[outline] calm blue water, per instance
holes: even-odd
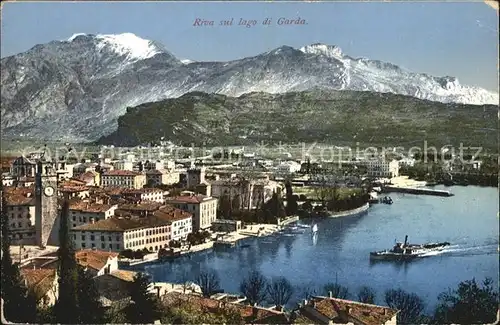
[[[201,271],[211,270],[218,273],[223,289],[227,292],[238,292],[240,282],[250,270],[258,269],[267,277],[286,276],[296,288],[294,300],[298,300],[306,287],[320,289],[327,283],[337,281],[350,289],[353,299],[360,286],[367,285],[378,291],[377,302],[383,304],[383,290],[400,287],[408,291],[416,293],[427,301],[429,309],[434,306],[438,294],[450,287],[455,287],[459,282],[474,278],[481,281],[488,276],[498,283],[499,266],[498,251],[499,226],[497,217],[499,194],[496,188],[474,187],[437,187],[437,189],[451,190],[456,196],[450,197],[421,196],[391,193],[394,205],[374,205],[365,215],[333,219],[317,219],[319,231],[315,242],[309,232],[292,236],[276,235],[270,238],[252,238],[245,241],[252,246],[245,248],[236,248],[223,251],[208,251],[199,253],[170,262],[143,266],[142,269],[152,275],[154,281],[183,282],[188,279],[195,280]],[[449,241],[453,246],[444,253],[401,265],[384,262],[370,264],[368,252],[390,248],[396,238],[402,241],[407,233],[411,244],[434,241]],[[314,220],[303,220],[308,224]]]

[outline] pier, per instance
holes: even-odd
[[[381,190],[386,193],[393,192],[405,193],[421,195],[429,195],[440,196],[449,197],[454,195],[454,194],[448,191],[431,189],[421,188],[407,187],[385,186]]]

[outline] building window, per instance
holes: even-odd
[[[109,244],[109,249],[112,249],[112,244]]]
[[[105,236],[101,236],[101,241],[105,241]]]
[[[81,245],[82,248],[85,248],[86,246],[85,242],[84,244],[83,242]]]
[[[82,235],[81,238],[82,241],[85,241],[85,235]]]
[[[94,235],[90,235],[90,240],[93,241],[95,240],[95,236]]]
[[[101,248],[104,249],[105,249],[105,244],[103,243],[101,243]]]

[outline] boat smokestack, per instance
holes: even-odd
[[[404,246],[406,246],[407,245],[408,235],[405,236]]]

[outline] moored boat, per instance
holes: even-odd
[[[404,243],[397,242],[393,248],[389,250],[373,252],[370,253],[370,259],[377,260],[409,260],[425,256],[425,254],[442,250],[451,244],[448,242],[435,243],[417,244],[408,244],[408,237],[406,234]]]

